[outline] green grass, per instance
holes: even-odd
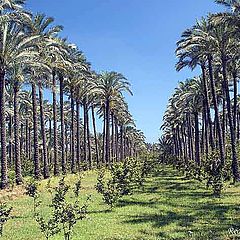
[[[147,179],[143,189],[139,189],[135,194],[122,198],[117,207],[110,211],[108,206],[103,203],[100,195],[95,191],[94,186],[96,182],[96,172],[88,172],[84,175],[83,182],[83,189],[81,195],[82,202],[90,193],[92,196],[92,201],[90,205],[88,218],[76,224],[72,240],[131,240],[190,239],[214,240],[215,239],[240,239],[240,233],[238,238],[227,232],[230,227],[240,231],[240,210],[239,205],[240,201],[240,187],[236,186],[229,186],[225,189],[221,198],[212,197],[211,190],[206,190],[205,185],[193,180],[187,180],[176,171],[168,167],[158,169],[155,175]],[[33,208],[32,199],[23,195],[21,189],[16,189],[11,193],[0,192],[0,200],[5,199],[14,209],[12,214],[13,218],[5,225],[3,240],[39,240],[44,239],[33,217]],[[48,181],[42,181],[40,187],[42,203],[45,206],[50,203],[50,194],[44,189]],[[72,183],[76,181],[77,177],[73,175],[69,175],[66,179],[67,183]],[[49,208],[43,207],[42,214],[46,217],[49,213]],[[51,184],[56,185],[58,178],[52,178]],[[51,239],[63,239],[61,234]]]

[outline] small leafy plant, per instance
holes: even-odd
[[[45,220],[38,212],[35,216],[35,219],[39,225],[40,229],[44,236],[47,240],[51,237],[60,232],[60,229],[58,225],[58,219],[55,218],[55,216],[51,217],[49,220]]]
[[[4,235],[3,234],[3,228],[6,223],[10,218],[11,210],[12,212],[12,207],[8,207],[6,203],[0,203],[0,236]]]
[[[97,179],[97,183],[95,187],[98,192],[102,194],[104,189],[104,184],[105,184],[104,180],[105,172],[103,168],[99,170]]]
[[[111,210],[113,208],[118,201],[121,196],[120,189],[119,191],[118,185],[111,180],[109,180],[106,184],[102,193],[103,197],[103,201],[110,206]]]
[[[40,203],[38,199],[39,199],[38,190],[38,185],[36,181],[32,179],[31,179],[29,183],[28,182],[25,188],[26,192],[26,196],[27,194],[28,196],[33,198],[33,208],[34,206],[33,210],[35,216],[36,213],[36,209],[39,205]]]
[[[80,194],[81,184],[81,178],[79,178],[75,184],[74,187],[74,191],[73,189],[76,198],[78,198]]]
[[[103,195],[103,201],[111,207],[111,209],[115,206],[119,199],[124,195],[132,194],[135,189],[143,185],[144,177],[148,174],[144,168],[144,162],[137,159],[131,159],[127,159],[120,163],[118,163],[111,167],[109,173],[109,179],[105,179],[105,170],[101,168],[98,174],[97,183],[95,187],[98,192]]]
[[[78,192],[74,194],[76,198],[73,203],[67,201],[67,195],[69,192],[70,186],[66,184],[63,177],[59,182],[57,187],[56,187],[54,192],[51,192],[52,198],[52,202],[50,206],[52,209],[52,214],[48,220],[44,219],[38,212],[35,216],[35,218],[39,225],[40,229],[44,236],[47,240],[51,237],[60,232],[63,232],[65,240],[70,240],[72,235],[73,229],[77,222],[85,218],[87,213],[88,203],[90,199],[89,196],[83,206],[80,206],[77,198],[79,195],[81,187],[81,183],[80,185],[78,180],[77,187],[75,184],[75,190]]]

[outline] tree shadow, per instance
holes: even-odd
[[[155,194],[159,194],[159,198],[153,198],[155,201],[121,200],[119,206],[136,205],[136,206],[151,207],[163,209],[155,214],[152,213],[131,215],[127,219],[123,221],[123,224],[139,224],[143,225],[145,223],[150,224],[152,228],[158,231],[157,237],[160,239],[185,239],[220,240],[222,235],[227,233],[229,228],[234,227],[240,230],[240,225],[239,218],[231,217],[234,216],[234,212],[240,212],[240,207],[236,204],[223,202],[212,194],[211,191],[207,190],[204,185],[194,180],[186,180],[185,177],[179,177],[165,171],[161,171],[158,176],[153,179],[155,180],[150,179],[145,182],[143,193],[156,196]],[[171,234],[176,233],[176,231],[185,236],[182,238],[172,238]],[[172,224],[176,226],[169,231],[164,231],[160,229]],[[151,232],[140,230],[141,234],[144,236],[149,235],[153,236]],[[227,194],[227,196],[232,196],[236,197],[239,194],[231,193]],[[188,235],[188,232],[195,234],[194,238],[190,235]]]
[[[158,204],[158,202],[157,201],[149,200],[151,201],[146,201],[132,200],[122,199],[121,201],[120,199],[117,205],[117,207],[133,206],[151,207],[152,206]],[[156,200],[158,199],[153,199]]]
[[[191,226],[191,225],[195,219],[196,218],[190,215],[178,213],[171,211],[164,212],[164,210],[162,213],[156,214],[145,214],[139,215],[129,216],[130,219],[129,220],[125,220],[124,223],[130,224],[134,224],[151,223],[153,228],[159,228],[173,223],[177,223],[178,225],[182,227],[186,227]]]

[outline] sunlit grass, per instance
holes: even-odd
[[[142,189],[138,189],[135,194],[122,198],[117,207],[110,211],[108,206],[103,203],[100,195],[95,191],[94,187],[97,175],[94,171],[85,173],[83,179],[83,188],[81,194],[81,202],[85,201],[88,195],[92,194],[92,201],[89,208],[89,213],[87,218],[76,225],[72,239],[79,240],[146,240],[169,239],[200,239],[204,240],[223,239],[234,239],[232,234],[228,232],[230,228],[240,229],[240,211],[239,204],[240,186],[227,186],[221,198],[212,197],[211,190],[206,190],[205,185],[193,180],[187,180],[176,171],[168,167],[166,168],[160,168],[152,177],[148,178]],[[33,208],[32,199],[23,195],[24,191],[19,187],[12,192],[7,194],[2,191],[0,199],[5,198],[9,205],[13,206],[13,218],[6,224],[3,239],[6,240],[21,240],[44,239],[33,217]],[[40,184],[39,188],[41,193],[42,207],[42,213],[44,217],[50,215],[48,204],[50,204],[51,194],[46,191],[47,180],[43,180]],[[78,176],[72,175],[66,176],[66,182],[72,186],[77,180]],[[52,178],[50,184],[53,188],[57,183],[59,178]],[[60,234],[51,239],[63,239],[62,235]],[[70,197],[73,198],[73,192]]]

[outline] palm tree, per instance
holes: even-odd
[[[20,121],[19,116],[19,98],[20,84],[24,81],[23,76],[23,69],[21,65],[15,65],[11,72],[12,77],[13,81],[14,99],[14,138],[15,150],[14,152],[15,164],[16,182],[18,185],[22,183],[23,181],[22,177],[21,160],[20,148],[19,137],[19,125]]]
[[[25,59],[29,59],[30,55],[35,55],[30,53],[33,47],[32,44],[39,36],[30,36],[23,34],[22,30],[22,26],[17,24],[13,22],[3,22],[0,27],[2,31],[1,40],[1,48],[0,57],[1,61],[0,68],[0,76],[1,80],[0,87],[0,99],[1,115],[0,119],[1,125],[1,139],[2,149],[1,147],[2,157],[2,188],[4,188],[8,185],[7,172],[6,146],[6,124],[5,103],[5,79],[6,71],[8,71],[10,67],[16,65],[21,62]]]
[[[182,39],[176,43],[178,47],[177,46],[176,54],[179,59],[178,63],[176,65],[176,70],[179,71],[183,69],[183,68],[187,66],[194,70],[198,64],[201,67],[203,84],[204,88],[204,93],[205,97],[204,101],[204,105],[206,109],[207,120],[206,121],[206,128],[209,129],[210,144],[212,149],[212,151],[215,147],[213,134],[212,123],[210,108],[210,102],[209,98],[208,85],[206,67],[207,58],[206,57],[205,51],[202,47],[194,45],[193,43],[193,47],[189,47],[189,41],[191,45],[191,40],[193,37],[193,29],[187,29],[182,35]]]
[[[221,4],[231,9],[233,13],[239,13],[240,11],[240,1],[238,0],[215,0],[216,3]]]
[[[212,36],[215,40],[215,48],[219,57],[221,60],[222,73],[223,81],[223,91],[225,92],[226,96],[227,108],[229,124],[230,131],[230,135],[232,151],[232,167],[234,178],[235,180],[239,181],[240,179],[239,169],[238,164],[236,148],[236,138],[234,126],[233,122],[231,102],[228,83],[227,74],[227,68],[229,60],[228,61],[230,54],[231,56],[232,49],[235,49],[235,45],[239,43],[234,40],[233,36],[235,33],[235,27],[234,27],[227,22],[223,22],[220,24],[214,24],[214,27],[212,32]],[[212,15],[212,19],[210,20],[214,21],[214,15]]]
[[[41,83],[39,83],[39,96],[40,108],[40,112],[41,130],[42,140],[43,150],[43,154],[44,170],[43,168],[44,178],[46,179],[50,177],[49,166],[48,162],[47,149],[46,137],[45,122],[45,113],[43,101],[43,88]]]
[[[213,105],[214,105],[215,117],[216,124],[217,128],[218,138],[220,153],[221,165],[223,166],[225,162],[225,153],[223,143],[222,132],[222,128],[220,123],[219,112],[219,108],[217,100],[216,91],[216,85],[215,80],[213,74],[213,56],[214,48],[212,32],[213,31],[213,27],[207,19],[202,18],[202,20],[197,22],[195,26],[184,34],[184,38],[186,35],[186,39],[180,43],[182,45],[181,48],[186,48],[187,51],[192,52],[194,51],[194,49],[201,52],[201,55],[207,59],[208,67],[208,71],[210,82],[210,87]],[[206,97],[206,91],[205,94]]]
[[[111,104],[115,97],[117,97],[119,94],[122,95],[123,91],[130,92],[128,93],[132,94],[129,87],[130,84],[128,83],[126,78],[121,74],[114,72],[104,72],[99,75],[99,78],[97,84],[97,88],[99,92],[99,96],[103,99],[105,107],[106,127],[105,125],[106,133],[102,133],[105,135],[105,143],[106,141],[105,150],[105,160],[106,164],[110,164],[110,114]]]

